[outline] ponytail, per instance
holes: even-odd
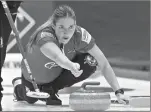
[[[36,30],[31,36],[27,45],[27,50],[30,52],[32,52],[32,46],[36,39],[37,34],[44,29],[44,28],[49,27],[52,25],[52,19],[50,17],[47,21],[38,28]]]

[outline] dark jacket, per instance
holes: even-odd
[[[21,4],[23,1],[7,1],[7,4],[9,8],[11,13],[16,13],[18,8]],[[4,13],[4,11],[1,1],[0,4],[0,13]]]

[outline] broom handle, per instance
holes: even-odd
[[[19,34],[14,24],[14,22],[10,13],[10,11],[6,2],[7,1],[1,1],[4,9],[9,22],[12,29],[16,36],[15,35],[17,42],[17,44],[21,53],[23,57],[23,60],[27,69],[29,75],[32,81],[35,91],[39,91],[39,90],[36,83],[34,77],[33,79],[32,73],[26,58],[25,55],[25,53],[19,38]]]

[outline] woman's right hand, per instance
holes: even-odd
[[[71,64],[73,65],[71,70],[70,70],[72,74],[76,77],[79,77],[83,72],[83,70],[80,70],[80,64],[76,63]]]

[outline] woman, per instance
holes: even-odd
[[[125,103],[126,99],[124,95],[124,91],[120,87],[117,80],[115,75],[110,65],[102,52],[98,47],[95,42],[94,38],[83,28],[77,25],[76,24],[76,17],[74,12],[69,6],[65,5],[61,5],[56,9],[51,17],[41,26],[37,29],[31,37],[27,45],[26,56],[32,71],[32,74],[35,79],[38,86],[41,91],[46,92],[50,94],[49,98],[45,100],[47,105],[61,105],[62,103],[60,99],[56,95],[59,90],[65,87],[69,87],[78,82],[82,81],[86,79],[94,73],[97,69],[101,70],[104,75],[106,79],[113,89],[120,103]],[[26,89],[34,90],[30,79],[25,66],[22,61],[22,78],[15,78],[13,81],[14,89],[14,93],[17,101],[25,100],[29,103],[35,103],[38,99],[26,96]]]

